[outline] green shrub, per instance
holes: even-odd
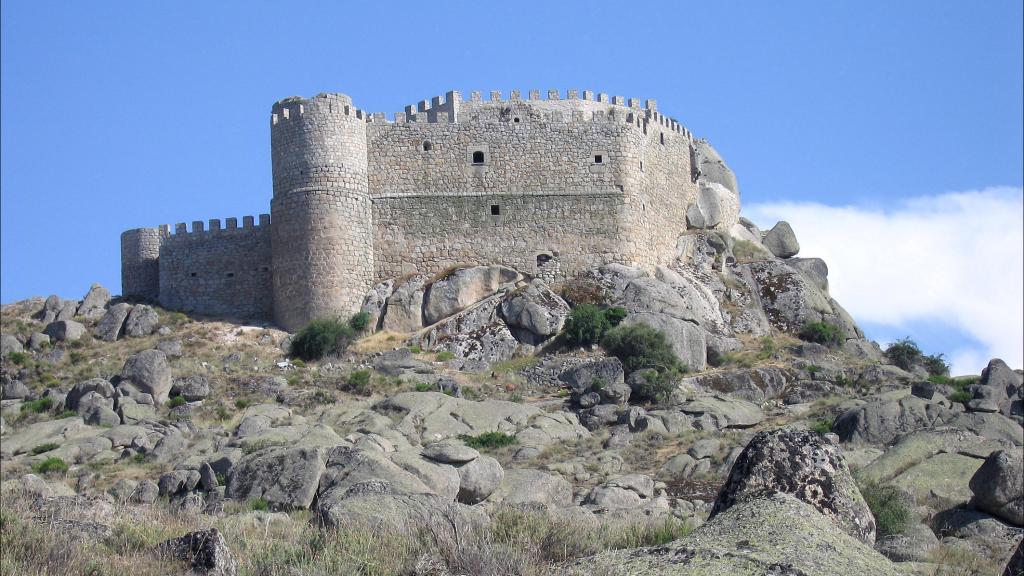
[[[675,387],[674,379],[676,374],[672,372],[667,372],[663,373],[653,368],[642,370],[642,378],[640,384],[634,388],[631,399],[642,402],[661,403],[668,401]]]
[[[32,455],[36,455],[51,451],[59,447],[59,445],[55,443],[46,443],[39,445],[35,446],[31,451]]]
[[[349,373],[342,388],[344,391],[360,395],[368,396],[371,392],[371,370],[358,370]]]
[[[349,326],[357,333],[363,332],[369,325],[370,316],[368,312],[360,311],[352,316],[349,320]]]
[[[885,350],[885,356],[895,365],[905,370],[912,370],[914,365],[921,361],[923,354],[921,350],[914,341],[908,337],[896,341]]]
[[[184,397],[178,395],[170,398],[168,404],[169,408],[175,408],[187,404],[187,402]]]
[[[618,326],[608,331],[600,342],[606,352],[620,359],[627,374],[638,370],[650,368],[656,370],[660,373],[673,375],[688,370],[681,363],[662,332],[645,324],[636,324],[627,326]]]
[[[303,360],[298,358],[291,359],[291,363],[294,367],[299,368],[305,368],[306,364]]]
[[[23,403],[20,409],[23,412],[41,413],[50,410],[53,406],[53,400],[50,396],[41,398]]]
[[[829,420],[817,420],[810,425],[810,429],[818,434],[823,435],[830,433],[832,430],[833,422]]]
[[[500,432],[486,432],[476,436],[462,435],[458,437],[468,446],[475,449],[494,449],[518,443],[516,437]]]
[[[355,332],[349,324],[336,319],[317,319],[304,326],[292,339],[290,350],[292,356],[305,360],[315,360],[330,354],[338,353],[344,351],[355,336]]]
[[[608,318],[602,309],[592,304],[582,304],[573,309],[565,325],[565,339],[570,345],[588,346],[599,342],[602,337],[612,326]]]
[[[818,374],[823,371],[823,367],[816,365],[809,365],[805,368],[812,380],[817,379]]]
[[[419,354],[423,352],[423,350],[421,346],[414,344],[410,346],[409,345],[409,350],[414,354]]]
[[[834,347],[839,346],[842,342],[842,331],[840,327],[830,323],[821,321],[823,322],[809,322],[804,325],[799,334],[800,339],[807,341]]]
[[[871,482],[860,483],[860,491],[876,520],[877,534],[879,538],[889,535],[903,533],[908,527],[911,517],[911,511],[903,496],[896,487],[889,485],[882,485]]]
[[[67,472],[68,468],[68,464],[61,459],[56,457],[50,457],[38,463],[33,467],[35,471],[40,474],[60,473],[62,474]]]
[[[454,354],[449,351],[445,350],[436,354],[436,360],[444,362],[449,361],[455,358]]]
[[[70,410],[65,410],[56,416],[56,419],[62,419],[79,416],[77,412]]]
[[[619,307],[611,307],[604,310],[605,317],[612,327],[618,326],[626,317],[628,314],[625,308]]]
[[[965,404],[970,401],[973,397],[972,393],[966,390],[962,389],[958,389],[951,393],[949,397],[949,401]]]
[[[13,351],[7,355],[8,360],[14,364],[19,365],[25,365],[29,357],[25,352]]]
[[[254,511],[269,511],[269,502],[265,499],[261,497],[251,501],[251,509]]]
[[[242,398],[238,398],[234,403],[236,408],[242,410],[248,407],[251,403],[247,400]]]
[[[949,373],[949,366],[944,359],[944,354],[941,353],[933,355],[926,355],[921,358],[921,363],[930,376],[947,376]]]
[[[415,385],[415,390],[419,392],[427,392],[433,390],[434,386],[432,384],[425,382],[420,382]]]

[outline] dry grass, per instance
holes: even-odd
[[[382,330],[366,336],[356,341],[349,346],[348,350],[360,354],[365,354],[389,351],[403,344],[408,335]]]
[[[215,526],[221,530],[239,565],[238,576],[264,576],[287,574],[313,576],[341,574],[376,576],[413,574],[432,566],[456,574],[541,576],[554,564],[606,550],[661,544],[689,534],[690,526],[674,519],[590,520],[575,516],[553,517],[545,513],[503,508],[494,512],[490,528],[455,532],[445,517],[398,529],[383,529],[351,525],[335,530],[320,529],[310,521],[308,511],[290,515],[253,513],[217,518],[181,512],[159,504],[148,507],[113,507],[73,498],[50,500],[41,505],[26,495],[7,493],[0,519],[0,574],[42,576],[131,574],[135,576],[151,576],[184,572],[185,565],[154,552],[156,544],[191,531]]]

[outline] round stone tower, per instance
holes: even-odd
[[[284,329],[294,331],[313,319],[328,317],[346,317],[356,312],[371,284],[373,275],[373,242],[372,209],[368,191],[367,164],[366,118],[345,94],[320,94],[311,99],[288,98],[273,105],[271,135],[273,172],[272,233],[273,292],[275,322]]]
[[[161,245],[168,232],[166,228],[141,228],[124,231],[121,235],[121,261],[122,295],[126,297],[137,297],[156,301],[159,295],[159,254]]]

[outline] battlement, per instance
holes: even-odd
[[[312,113],[347,116],[364,121],[370,121],[370,114],[354,106],[350,96],[340,93],[321,93],[309,99],[296,96],[283,99],[278,101],[272,106],[271,125],[276,126],[280,123]]]
[[[238,219],[234,217],[225,218],[223,224],[220,219],[211,219],[207,221],[197,220],[191,222],[191,230],[189,230],[188,224],[183,222],[175,224],[173,229],[168,225],[160,225],[158,228],[165,239],[170,240],[201,236],[213,235],[221,233],[230,233],[236,231],[251,231],[270,228],[271,218],[270,214],[259,214],[258,219],[251,216],[242,216],[242,226],[238,226]]]

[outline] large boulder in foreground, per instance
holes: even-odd
[[[781,429],[757,434],[738,457],[716,500],[711,514],[712,518],[745,500],[778,493],[788,493],[808,503],[850,535],[871,546],[875,539],[875,524],[874,517],[860,493],[838,447],[828,442],[820,435],[809,430]]]
[[[743,501],[715,516],[688,536],[664,545],[606,552],[579,560],[569,567],[556,572],[562,576],[579,576],[597,574],[627,574],[633,576],[712,576],[757,575],[797,576],[842,575],[900,576],[906,574],[889,560],[860,540],[843,531],[809,504],[788,493],[777,493]]]
[[[1013,451],[999,450],[990,455],[970,480],[970,488],[974,495],[974,501],[977,508],[1019,526],[1024,526],[1024,466],[1020,450]]]
[[[181,537],[164,541],[158,547],[159,551],[172,557],[189,563],[195,573],[207,576],[234,576],[237,572],[237,564],[223,536],[216,527],[187,534]]]

